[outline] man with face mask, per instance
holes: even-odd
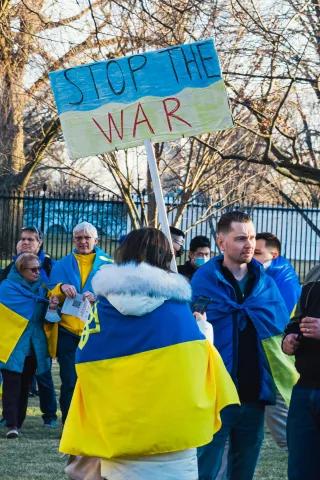
[[[288,310],[290,316],[299,299],[301,292],[301,286],[297,275],[292,265],[286,258],[281,255],[281,244],[279,239],[274,234],[266,232],[256,234],[256,245],[254,255],[255,259],[262,263],[267,275],[271,276],[275,282],[284,300]]]
[[[297,275],[293,267],[289,261],[281,255],[281,242],[273,233],[266,232],[256,234],[256,244],[254,258],[260,262],[263,266],[267,275],[273,278],[285,302],[289,314],[291,315],[299,299],[301,291],[300,283]],[[278,392],[277,391],[276,404],[267,406],[266,411],[266,422],[273,438],[280,448],[287,448],[287,440],[286,429],[288,409]]]
[[[178,266],[178,272],[186,277],[190,280],[199,267],[203,265],[210,260],[211,248],[210,241],[207,237],[199,235],[193,238],[190,243],[189,250],[189,260],[183,265]]]

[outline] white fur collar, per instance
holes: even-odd
[[[105,265],[97,272],[92,281],[94,293],[106,297],[111,294],[122,295],[124,294],[134,296],[160,297],[164,300],[187,301],[191,301],[191,288],[187,280],[181,275],[174,273],[170,273],[158,268],[145,263],[136,264],[132,263],[118,265],[116,264]]]

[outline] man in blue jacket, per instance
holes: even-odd
[[[219,471],[226,442],[229,438],[228,469],[228,480],[252,480],[263,438],[265,405],[275,403],[276,393],[276,385],[287,399],[295,380],[293,371],[284,376],[287,385],[279,386],[276,374],[281,368],[281,336],[289,319],[287,308],[273,280],[266,275],[260,263],[253,259],[255,244],[255,230],[249,215],[240,211],[225,213],[220,219],[217,226],[217,243],[223,255],[213,258],[197,271],[191,283],[195,300],[200,296],[209,297],[211,301],[207,310],[207,319],[214,327],[215,344],[236,385],[242,405],[226,407],[222,413],[222,428],[214,437],[211,443],[198,449],[199,480],[214,480]]]
[[[267,275],[271,276],[275,282],[284,300],[290,315],[293,311],[300,297],[301,289],[299,279],[293,267],[289,261],[281,255],[281,242],[275,235],[269,232],[263,232],[256,235],[256,245],[254,258],[262,263]],[[277,394],[276,404],[268,406],[266,410],[266,422],[274,440],[280,448],[287,448],[286,429],[288,409],[281,397]]]
[[[50,291],[49,295],[58,297],[62,306],[66,298],[74,298],[79,294],[83,299],[87,299],[92,305],[95,301],[91,281],[97,271],[104,265],[112,263],[111,258],[97,246],[98,242],[98,231],[91,223],[84,221],[75,226],[73,230],[73,240],[75,248],[72,252],[56,262],[50,275],[49,284]],[[52,356],[57,358],[59,363],[61,383],[60,392],[60,405],[63,423],[65,422],[76,382],[75,355],[85,323],[82,319],[76,316],[62,312],[61,319],[58,325],[54,324],[56,331],[52,331],[51,338],[55,341],[49,342],[49,350],[51,349]]]

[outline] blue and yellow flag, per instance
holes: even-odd
[[[28,322],[32,316],[38,300],[44,301],[43,297],[39,297],[15,281],[10,278],[19,275],[15,272],[9,273],[10,277],[2,282],[0,288],[0,361],[6,363],[28,324]]]
[[[210,442],[213,435],[221,427],[220,412],[226,405],[239,402],[237,392],[219,354],[200,332],[187,304],[174,301],[167,301],[153,311],[142,316],[122,315],[103,297],[98,297],[90,318],[83,331],[76,357],[78,379],[60,445],[60,451],[71,454],[108,458],[132,455],[146,455],[183,450]]]
[[[25,329],[28,323],[27,319],[15,312],[2,303],[0,303],[0,329],[1,333],[0,338],[0,362],[6,363],[19,340]]]
[[[195,301],[200,296],[205,296],[211,299],[207,312],[207,319],[213,326],[215,334],[215,343],[221,355],[228,370],[236,377],[234,366],[237,366],[233,350],[236,339],[235,331],[243,329],[249,317],[256,331],[258,346],[261,377],[259,399],[264,402],[269,403],[277,388],[286,403],[289,404],[292,389],[299,377],[294,365],[294,357],[289,357],[283,353],[281,346],[282,336],[289,319],[288,310],[281,295],[272,278],[265,273],[261,265],[253,259],[250,264],[250,268],[255,277],[255,282],[250,295],[245,298],[242,303],[238,303],[233,287],[224,277],[221,268],[223,256],[213,258],[197,271],[191,283]]]

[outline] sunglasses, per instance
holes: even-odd
[[[29,270],[33,273],[38,273],[40,270],[40,266],[38,267],[25,267],[25,270]]]

